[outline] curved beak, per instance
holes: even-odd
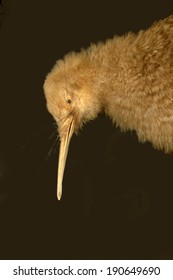
[[[57,187],[57,196],[58,200],[60,200],[62,195],[62,186],[63,178],[65,167],[67,157],[70,141],[74,131],[74,121],[73,119],[69,122],[71,123],[67,125],[66,121],[63,126],[64,127],[65,126],[66,128],[65,133],[62,133],[61,141],[60,146],[59,157],[58,170]],[[62,129],[63,132],[63,127]]]

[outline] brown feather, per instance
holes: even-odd
[[[173,14],[172,16],[153,24],[147,31],[141,31],[137,34],[129,33],[123,36],[110,39],[104,43],[92,44],[89,48],[78,53],[71,53],[66,55],[63,60],[59,60],[46,78],[44,88],[48,109],[58,123],[60,138],[63,139],[63,144],[61,161],[63,162],[60,173],[61,178],[59,184],[62,190],[62,183],[63,173],[69,142],[68,138],[81,127],[86,122],[94,119],[100,111],[104,111],[121,130],[135,130],[141,142],[150,141],[155,148],[164,150],[167,154],[173,151]],[[64,119],[70,119],[64,123],[61,121]],[[61,190],[58,195],[59,200],[61,196]]]
[[[72,98],[74,113],[76,117],[76,131],[84,122],[94,119],[101,110],[104,110],[109,117],[123,130],[135,130],[141,142],[150,141],[155,148],[162,149],[166,152],[171,152],[173,149],[173,16],[171,16],[154,24],[147,31],[140,31],[137,35],[130,33],[126,35],[107,40],[105,43],[93,44],[89,48],[78,53],[71,53],[65,56],[64,60],[58,61],[46,79],[44,86],[48,108],[57,121],[63,117],[69,109],[65,101],[66,96]]]

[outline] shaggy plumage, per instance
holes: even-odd
[[[173,15],[154,24],[146,31],[141,31],[137,34],[129,33],[126,35],[107,40],[105,43],[92,44],[89,48],[78,53],[71,53],[65,56],[63,60],[59,60],[51,71],[47,76],[44,84],[44,88],[48,109],[57,122],[61,139],[70,133],[70,139],[73,132],[77,132],[80,127],[86,122],[95,118],[100,111],[104,111],[113,121],[113,122],[123,130],[135,130],[141,142],[150,141],[155,148],[162,149],[167,153],[173,151]]]

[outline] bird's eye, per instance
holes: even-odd
[[[70,104],[72,103],[71,99],[67,99],[67,103]]]

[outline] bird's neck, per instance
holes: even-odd
[[[125,90],[129,80],[134,63],[133,62],[133,58],[132,49],[135,54],[136,50],[133,50],[134,45],[134,41],[137,35],[130,33],[125,36],[121,37],[115,37],[109,40],[104,43],[100,43],[96,46],[91,46],[91,55],[94,67],[97,67],[97,73],[99,73],[97,81],[99,85],[99,90],[98,97],[101,103],[101,107],[105,112],[108,116],[112,118],[114,122],[118,123],[120,118],[122,114],[122,109],[120,113],[119,105],[121,102],[121,106],[125,100],[126,95]]]

